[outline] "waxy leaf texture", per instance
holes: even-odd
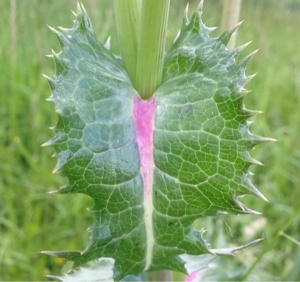
[[[242,205],[240,198],[248,193],[264,198],[248,179],[248,166],[259,163],[250,156],[250,151],[255,145],[270,140],[250,134],[247,119],[256,113],[245,109],[243,102],[244,96],[247,92],[243,87],[252,78],[245,75],[245,67],[250,56],[238,63],[235,58],[246,46],[229,51],[226,46],[234,29],[224,33],[221,37],[211,38],[209,34],[211,30],[202,23],[200,10],[195,13],[190,21],[186,17],[181,31],[165,58],[163,81],[150,100],[142,100],[132,85],[129,77],[119,61],[97,39],[86,11],[79,5],[74,28],[53,30],[57,35],[62,47],[62,52],[52,54],[56,64],[56,74],[54,78],[48,78],[52,91],[50,99],[55,105],[58,117],[54,138],[45,144],[54,146],[58,160],[55,171],[61,172],[68,177],[69,182],[59,193],[83,193],[93,198],[95,203],[91,210],[94,220],[91,230],[91,242],[83,252],[46,252],[74,261],[77,266],[98,258],[114,259],[114,279],[120,280],[128,275],[138,274],[145,270],[158,270],[167,269],[184,272],[189,274],[204,267],[189,269],[189,261],[202,258],[206,261],[218,254],[232,254],[236,249],[214,250],[203,240],[203,231],[194,229],[192,225],[196,219],[228,213],[238,214],[255,212]]]

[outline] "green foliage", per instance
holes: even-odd
[[[118,61],[97,39],[86,11],[79,4],[75,23],[72,29],[53,30],[57,35],[63,51],[57,54],[53,52],[56,68],[55,79],[48,78],[52,93],[50,99],[55,105],[58,116],[58,122],[55,128],[56,136],[45,145],[54,146],[58,162],[54,172],[61,172],[68,177],[69,182],[58,193],[84,193],[93,198],[95,204],[92,210],[94,221],[90,243],[84,252],[46,252],[75,262],[75,267],[95,259],[107,257],[115,259],[114,276],[117,281],[131,274],[138,274],[145,270],[151,271],[168,269],[191,274],[188,269],[192,260],[188,256],[231,254],[235,249],[218,251],[210,248],[203,238],[203,232],[192,228],[193,222],[198,218],[229,213],[238,214],[242,213],[257,214],[241,203],[240,198],[248,193],[264,198],[248,179],[248,166],[259,163],[248,154],[254,145],[271,140],[250,134],[247,119],[256,113],[244,108],[245,84],[252,78],[245,75],[245,68],[250,56],[237,63],[235,58],[246,46],[228,52],[226,46],[235,28],[214,39],[209,36],[211,30],[202,23],[201,17],[202,11],[196,11],[190,22],[186,14],[182,30],[165,58],[163,81],[151,99],[155,101],[153,144],[146,144],[142,139],[152,131],[152,121],[146,113],[151,109],[151,102],[144,102],[142,114],[135,114],[137,93],[131,84],[130,79]],[[144,162],[142,157],[147,146],[153,149],[154,156]],[[138,130],[140,122],[144,122],[142,132]]]
[[[40,74],[53,72],[52,60],[45,58],[44,54],[49,53],[49,45],[58,50],[54,37],[50,36],[45,24],[68,26],[72,14],[66,12],[76,8],[76,1],[17,1],[17,43],[14,54],[12,55],[9,0],[2,0],[0,4],[0,14],[4,24],[0,37],[0,58],[1,64],[0,95],[0,151],[0,192],[1,196],[0,215],[0,280],[23,281],[46,280],[45,275],[52,273],[59,273],[63,262],[53,257],[37,254],[44,249],[83,249],[88,242],[88,236],[85,230],[91,223],[91,217],[84,209],[92,204],[89,198],[83,195],[47,195],[46,192],[55,189],[66,182],[61,176],[50,174],[56,160],[48,158],[53,150],[38,147],[45,141],[49,139],[52,133],[44,129],[55,123],[56,117],[51,104],[43,102],[49,95],[48,85]],[[298,173],[300,165],[299,156],[299,71],[300,60],[298,48],[300,44],[298,35],[299,17],[299,1],[289,0],[274,4],[272,0],[253,0],[243,2],[241,18],[245,20],[239,31],[238,41],[239,45],[252,39],[251,49],[261,48],[259,52],[249,64],[248,73],[258,72],[257,76],[248,86],[253,92],[245,98],[247,107],[259,109],[265,112],[256,119],[252,129],[256,134],[275,137],[280,142],[257,147],[251,154],[267,165],[250,168],[256,173],[251,178],[264,192],[271,204],[245,197],[245,202],[254,209],[263,212],[268,219],[268,224],[263,220],[259,226],[253,225],[250,232],[241,226],[251,225],[255,217],[251,216],[226,216],[218,220],[218,225],[211,217],[200,224],[207,227],[206,238],[216,246],[223,246],[233,242],[238,245],[264,235],[265,239],[264,244],[256,248],[249,248],[233,258],[221,258],[227,261],[228,269],[249,268],[262,254],[262,258],[251,273],[256,273],[256,280],[262,280],[260,272],[267,272],[277,281],[299,279],[299,249],[290,241],[277,234],[291,218],[292,221],[285,227],[285,233],[299,240],[299,180]],[[84,1],[94,23],[95,32],[102,42],[112,34],[111,47],[114,53],[118,51],[111,0],[93,1]],[[181,22],[178,11],[184,9],[186,1],[173,1],[171,9],[167,46],[170,46]],[[220,26],[220,13],[223,1],[214,0],[205,2],[205,21],[211,26]],[[212,233],[214,226],[223,227],[229,242],[225,243]],[[71,264],[65,263],[62,271],[66,272]],[[13,67],[12,56],[17,64]],[[215,35],[222,31],[216,30]]]

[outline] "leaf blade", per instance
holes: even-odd
[[[252,113],[244,108],[244,85],[250,80],[245,75],[246,63],[238,64],[235,59],[236,51],[229,52],[224,44],[224,37],[210,38],[209,34],[211,30],[202,23],[201,11],[197,11],[190,21],[185,21],[182,30],[170,51],[166,56],[163,82],[154,95],[152,100],[142,101],[132,86],[129,78],[117,59],[97,40],[86,12],[80,4],[74,28],[55,31],[62,45],[62,52],[53,55],[57,68],[56,79],[50,80],[52,92],[51,101],[55,103],[59,118],[56,128],[56,136],[45,144],[54,146],[58,162],[55,171],[64,173],[70,181],[59,193],[84,193],[94,198],[95,206],[91,209],[94,220],[90,244],[84,252],[55,252],[51,253],[75,262],[75,266],[103,257],[115,259],[114,279],[121,279],[128,275],[137,274],[145,270],[152,271],[166,269],[187,272],[182,256],[215,256],[214,252],[203,238],[204,230],[194,230],[192,224],[198,218],[228,213],[254,213],[239,201],[244,194],[251,194],[264,198],[248,179],[248,167],[257,162],[248,154],[255,145],[269,140],[250,134],[248,119]],[[228,32],[225,36],[228,41]]]
[[[62,45],[62,51],[55,56],[57,64],[56,75],[52,83],[52,100],[55,104],[58,115],[58,121],[55,128],[56,136],[46,144],[54,146],[58,160],[56,171],[61,172],[68,177],[69,183],[58,192],[65,194],[70,193],[85,193],[94,199],[95,204],[91,211],[94,218],[94,224],[91,228],[91,240],[89,246],[82,252],[53,252],[51,253],[75,262],[75,267],[101,257],[113,258],[115,262],[114,271],[114,279],[120,279],[129,274],[140,273],[145,267],[145,254],[146,236],[144,220],[143,193],[143,188],[138,149],[136,141],[133,113],[133,97],[137,94],[132,86],[129,78],[117,59],[98,41],[93,31],[91,23],[83,7],[79,5],[74,28],[56,32]]]

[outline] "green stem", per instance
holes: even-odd
[[[241,6],[241,0],[225,0],[224,3],[223,13],[222,18],[222,31],[224,31],[233,28],[239,22]],[[232,50],[235,46],[236,44],[237,34],[237,30],[232,36],[228,44],[228,49]]]
[[[300,242],[287,234],[282,231],[278,234],[288,239],[299,246],[300,246]]]
[[[139,32],[140,20],[141,0],[114,0],[114,7],[116,18],[117,27],[118,33],[119,44],[121,51],[121,55],[124,67],[128,73],[131,79],[133,84],[135,84],[136,78],[137,52],[138,54],[138,36]]]
[[[151,97],[157,88],[161,83],[162,79],[163,63],[163,58],[165,46],[167,23],[169,10],[170,0],[143,0],[142,4],[141,19],[141,27],[139,31],[139,43],[136,74],[136,84],[135,86],[138,92],[143,99],[147,99]]]

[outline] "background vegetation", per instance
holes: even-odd
[[[38,254],[43,250],[84,249],[87,244],[89,235],[85,230],[91,225],[92,220],[86,208],[92,206],[92,201],[84,195],[51,195],[46,192],[57,189],[67,181],[62,176],[51,174],[57,160],[50,158],[54,149],[39,147],[54,135],[48,128],[56,123],[56,116],[53,105],[45,100],[50,94],[50,90],[41,73],[54,74],[54,63],[44,56],[53,50],[59,51],[58,41],[45,25],[71,27],[73,18],[70,10],[76,10],[76,0],[62,1],[40,0],[1,0],[0,7],[1,28],[0,33],[0,189],[0,280],[47,280],[46,274],[59,274],[61,270],[67,270],[70,265],[54,257]],[[264,242],[240,253],[233,259],[220,259],[219,264],[233,276],[233,271],[240,271],[240,279],[263,280],[300,280],[300,246],[284,235],[289,235],[295,240],[300,240],[300,179],[299,175],[300,161],[300,50],[300,2],[296,0],[249,0],[243,1],[241,16],[245,21],[239,30],[238,45],[253,40],[243,55],[260,47],[259,52],[249,64],[248,74],[259,72],[257,76],[247,87],[253,91],[246,99],[246,107],[261,110],[265,113],[257,116],[251,130],[258,134],[279,139],[276,143],[260,145],[251,154],[264,163],[264,167],[253,167],[253,180],[271,203],[267,203],[255,198],[244,198],[250,207],[263,213],[263,216],[228,216],[217,219],[209,219],[200,223],[207,228],[207,239],[213,242],[214,247],[223,247],[229,244],[243,244],[252,239],[264,237]],[[84,4],[90,15],[100,41],[104,42],[108,36],[112,34],[112,51],[118,54],[116,28],[111,0],[83,0]],[[181,23],[186,0],[172,0],[168,31],[168,45],[172,42]],[[208,26],[221,26],[222,0],[205,0],[204,20]],[[196,7],[197,1],[191,1],[191,11]],[[215,30],[214,35],[220,34],[221,30]]]

